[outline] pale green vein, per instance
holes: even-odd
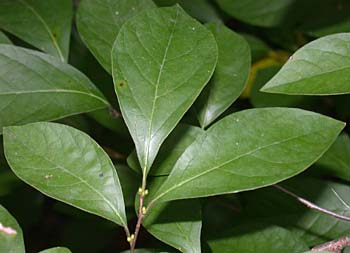
[[[155,111],[155,107],[158,95],[158,89],[166,60],[168,52],[169,49],[174,35],[175,29],[176,26],[178,21],[179,10],[177,7],[177,10],[175,20],[170,34],[168,40],[165,50],[161,65],[159,71],[155,87],[155,91],[154,98],[152,106],[150,121],[149,128],[148,126],[148,131],[146,141],[147,141],[146,146],[145,162],[143,170],[143,175],[145,175],[148,168],[149,159],[149,155],[151,138],[152,133],[151,133],[153,126],[153,119]]]
[[[6,92],[0,92],[0,96],[9,95],[21,95],[41,93],[71,93],[76,94],[89,96],[94,98],[102,102],[107,105],[109,105],[109,103],[105,100],[100,97],[93,94],[80,91],[72,90],[57,89],[53,89],[51,90],[43,90],[25,91]]]

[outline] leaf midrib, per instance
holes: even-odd
[[[57,51],[60,59],[61,59],[62,62],[65,62],[65,59],[61,50],[57,42],[57,41],[53,35],[49,27],[45,21],[35,9],[26,2],[23,0],[18,0],[33,13],[43,25],[45,29],[49,35],[50,39],[51,39],[53,44]]]
[[[176,15],[174,23],[170,34],[167,43],[167,45],[165,49],[163,58],[160,67],[157,79],[155,86],[154,99],[152,105],[152,107],[150,121],[148,129],[147,136],[146,141],[147,139],[145,154],[145,162],[143,170],[143,176],[147,173],[149,161],[150,144],[151,140],[152,131],[153,125],[153,119],[155,111],[155,107],[158,96],[158,89],[166,60],[168,53],[169,48],[172,41],[176,25],[177,25],[179,12],[179,8],[176,8]]]

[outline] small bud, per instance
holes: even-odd
[[[140,196],[143,192],[142,188],[140,187],[139,186],[138,193]]]
[[[131,234],[131,235],[127,237],[127,240],[129,243],[133,241],[135,236],[133,235],[135,234]]]
[[[148,190],[146,190],[148,189],[144,190],[144,196],[148,195]]]
[[[147,211],[146,207],[142,207],[142,213],[144,216],[147,212]]]

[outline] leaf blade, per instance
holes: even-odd
[[[106,0],[84,0],[80,3],[77,15],[77,24],[78,30],[85,44],[104,68],[109,72],[111,72],[111,53],[113,44],[121,27],[124,22],[140,12],[144,10],[156,7],[154,3],[150,0],[112,0],[114,1]],[[112,20],[113,22],[108,22],[108,20]],[[103,17],[103,21],[100,17]]]
[[[207,28],[213,33],[218,45],[219,54],[217,66],[211,80],[198,98],[194,106],[202,129],[206,127],[211,123],[227,109],[239,96],[242,92],[248,79],[250,66],[250,51],[248,43],[242,37],[226,27],[225,25],[212,23],[207,25]]]
[[[350,86],[348,81],[350,74],[350,50],[347,46],[350,40],[350,33],[341,33],[323,37],[309,43],[294,53],[282,68],[261,90],[265,92],[278,93],[294,95],[327,95],[346,94],[350,93]]]
[[[67,61],[69,48],[69,43],[71,27],[71,23],[73,12],[72,0],[65,0],[58,2],[54,0],[43,1],[37,0],[30,1],[26,0],[5,0],[0,2],[0,27],[6,31],[13,34],[43,51],[57,57],[63,61]]]
[[[191,18],[178,5],[174,7],[156,9],[145,12],[126,22],[119,33],[112,52],[113,62],[112,70],[116,91],[123,116],[134,140],[140,164],[145,175],[148,172],[163,141],[174,128],[208,81],[214,70],[217,59],[217,47],[213,35],[200,24]],[[154,34],[149,35],[147,27],[152,27]],[[191,72],[190,66],[198,66],[195,70]],[[128,40],[136,43],[125,43],[124,39]],[[141,65],[147,67],[141,69]],[[191,85],[188,84],[191,77]]]
[[[124,202],[121,188],[118,177],[112,163],[107,155],[97,143],[84,133],[71,127],[55,123],[33,123],[22,126],[16,127],[6,127],[4,130],[4,136],[5,156],[13,172],[21,179],[36,189],[49,196],[88,212],[98,215],[125,227],[126,227],[126,222]]]
[[[293,176],[304,170],[321,156],[331,144],[343,128],[345,124],[333,119],[314,113],[298,109],[286,108],[265,108],[261,109],[252,109],[233,114],[220,121],[210,128],[207,133],[196,140],[183,154],[177,162],[167,180],[153,196],[153,202],[162,199],[162,201],[189,198],[201,197],[249,190],[276,183]],[[323,144],[318,138],[323,138]],[[323,126],[318,125],[322,122]]]
[[[15,231],[16,234],[10,234],[3,232],[5,231],[0,231],[0,248],[1,252],[18,253],[25,253],[24,243],[22,230],[15,219],[4,207],[0,205],[0,222],[4,227],[9,228],[10,228]]]
[[[0,73],[1,78],[0,81],[0,132],[2,132],[2,127],[12,125],[28,123],[34,121],[49,120],[53,120],[79,113],[86,112],[106,107],[108,103],[102,94],[91,82],[86,76],[69,65],[61,62],[54,57],[34,51],[10,45],[0,45],[0,64],[2,67]]]

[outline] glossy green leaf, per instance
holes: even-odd
[[[199,197],[250,190],[273,184],[293,176],[303,171],[320,157],[332,143],[343,128],[345,123],[312,112],[289,108],[264,108],[260,109],[251,109],[232,114],[219,121],[207,130],[205,134],[199,137],[180,157],[168,178],[155,195],[153,201],[158,199],[169,200]]]
[[[320,160],[317,161],[317,165],[321,166],[322,170],[321,172],[331,176],[335,176],[346,180],[350,180],[350,139],[348,135],[344,134],[338,137],[338,138],[326,153],[322,156]]]
[[[4,44],[0,46],[0,133],[3,126],[17,125],[35,121],[40,121],[53,120],[74,114],[90,111],[106,107],[108,103],[103,96],[91,82],[87,77],[69,65],[61,62],[54,57],[31,50],[24,49],[19,47]]]
[[[184,253],[201,253],[201,240],[200,242],[202,225],[201,214],[201,203],[195,199],[193,200],[181,200],[168,202],[158,203],[152,207],[152,208],[145,216],[143,222],[143,226],[155,237],[169,245]],[[154,191],[161,185],[165,178],[166,177],[159,177],[152,181],[148,191]]]
[[[175,164],[178,159],[190,144],[197,138],[205,132],[201,128],[188,125],[184,124],[179,124],[167,138],[160,149],[159,153],[149,173],[150,175],[155,176],[164,176],[169,175]],[[134,170],[138,172],[142,172],[138,162],[135,150],[127,159],[128,165]]]
[[[350,93],[350,50],[349,46],[350,40],[350,33],[342,33],[323,37],[312,42],[306,45],[293,54],[287,62],[282,68],[262,89],[263,92],[290,94],[311,95],[322,95],[343,94]]]
[[[160,146],[192,104],[212,75],[217,61],[217,46],[214,36],[205,27],[185,13],[180,6],[176,6],[150,10],[136,16],[125,23],[118,34],[112,53],[112,68],[115,86],[123,116],[134,140],[139,160],[144,173],[148,172],[159,150]]]
[[[39,252],[40,253],[71,253],[71,251],[69,249],[61,247],[55,247],[57,248],[53,248],[49,249]]]
[[[24,244],[22,231],[20,227],[17,222],[11,215],[4,207],[0,205],[0,222],[1,226],[0,233],[0,252],[13,253],[25,253],[25,249]]]
[[[71,28],[72,12],[73,9],[71,0],[44,0],[2,0],[0,3],[0,27],[6,31],[15,35],[21,39],[43,51],[57,57],[63,61],[66,61],[68,57],[69,45]]]
[[[248,43],[240,36],[224,25],[223,24],[211,24],[207,25],[208,29],[214,34],[218,45],[219,55],[216,69],[212,78],[199,97],[195,105],[195,109],[198,115],[199,122],[202,128],[206,127],[211,123],[227,109],[239,96],[242,92],[244,88],[249,75],[250,65],[250,49]]]
[[[1,31],[0,32],[0,44],[12,44],[12,43],[8,37]]]
[[[5,156],[11,168],[18,177],[36,189],[49,196],[86,211],[103,217],[112,221],[120,225],[126,226],[126,221],[122,191],[116,171],[111,161],[107,155],[97,143],[84,133],[71,127],[55,123],[33,123],[18,127],[8,127],[4,128],[4,136]]]
[[[256,225],[256,226],[247,227],[243,226],[234,229],[223,238],[213,240],[208,242],[212,253],[229,253],[233,252],[256,253],[266,252],[271,253],[299,253],[308,250],[308,248],[302,240],[301,238],[295,236],[290,232],[282,227],[274,226],[260,227]]]
[[[181,201],[176,201],[160,203],[154,206],[144,220],[143,224],[148,231],[154,236],[160,240],[172,246],[178,250],[185,253],[200,253],[201,249],[200,240],[202,223],[201,218],[201,206],[198,200],[179,200]]]
[[[236,217],[236,220],[244,224],[250,223],[265,222],[285,227],[304,240],[310,246],[323,243],[349,234],[350,232],[349,222],[343,221],[326,214],[311,209],[298,202],[293,198],[274,188],[270,187],[255,191],[247,192],[242,195],[242,202],[245,203],[245,207],[242,211],[242,216]],[[348,185],[309,178],[297,177],[282,183],[283,187],[314,203],[319,206],[340,214],[350,216],[350,189]]]
[[[253,25],[267,27],[276,26],[282,23],[288,13],[289,9],[296,0],[258,0],[260,1],[252,0],[246,0],[242,1],[238,0],[216,0],[220,7],[226,12],[239,20],[247,23]]]
[[[77,25],[79,33],[86,45],[104,68],[109,72],[111,72],[111,52],[113,44],[121,27],[124,22],[140,12],[144,10],[154,8],[155,4],[150,0],[82,0],[80,3],[77,15]]]

